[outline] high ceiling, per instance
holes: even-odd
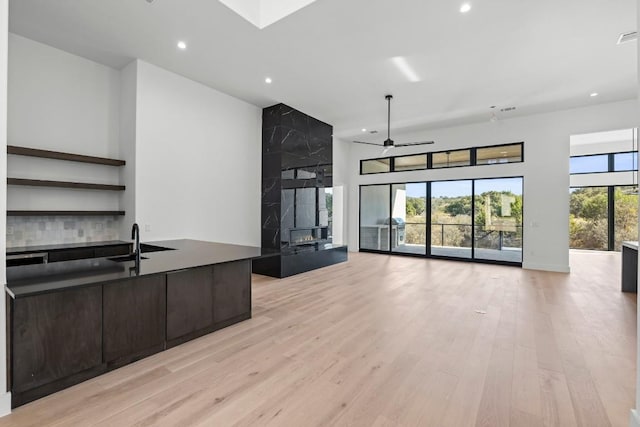
[[[361,128],[386,130],[386,92],[394,95],[392,126],[399,131],[489,120],[492,110],[501,118],[634,98],[637,90],[636,41],[616,46],[618,34],[636,29],[636,0],[468,0],[473,9],[464,15],[459,10],[463,0],[319,0],[261,30],[216,0],[155,0],[151,5],[145,0],[10,0],[10,31],[120,69],[135,57],[180,74],[262,107],[281,101],[334,125],[337,136],[371,139],[373,135],[361,135]],[[390,59],[402,56],[421,81],[411,83]],[[175,47],[178,39],[188,43],[184,52]],[[516,110],[504,113],[499,109],[514,106]],[[273,84],[265,84],[266,76],[273,78]]]

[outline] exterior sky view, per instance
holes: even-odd
[[[599,155],[595,155],[572,157],[570,159],[570,174],[591,173],[606,172],[609,170],[607,154],[603,154]],[[614,171],[622,171],[637,170],[637,152],[630,153],[619,153],[614,155]]]
[[[471,196],[471,180],[459,180],[457,181],[436,181],[432,182],[432,198]],[[500,178],[498,179],[476,180],[476,193],[480,194],[487,191],[509,191],[517,195],[522,194],[522,182],[521,178]],[[426,197],[426,187],[425,183],[416,183],[412,184],[406,184],[407,197]]]

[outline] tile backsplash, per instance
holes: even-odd
[[[49,217],[9,216],[7,220],[6,241],[7,248],[38,245],[61,244],[98,241],[119,240],[119,220],[111,216],[98,216],[94,217],[78,216],[53,216]]]

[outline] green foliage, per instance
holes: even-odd
[[[591,188],[581,188],[576,190],[571,193],[570,202],[570,214],[574,215],[577,218],[582,218],[594,221],[607,218],[607,188],[599,187],[593,187]]]
[[[485,206],[487,195],[490,200],[490,210],[492,218],[493,219],[509,218],[514,220],[514,225],[518,226],[522,225],[523,206],[522,195],[516,195],[510,191],[490,191],[481,194],[475,198],[475,213],[476,225],[482,226],[486,224],[486,211]],[[503,195],[509,197],[514,198],[510,205],[510,214],[507,218],[502,211],[502,203]]]
[[[584,218],[578,218],[570,214],[570,247],[575,248],[601,250],[608,250],[608,227],[606,219],[594,219],[588,220]]]
[[[465,197],[461,197],[447,204],[444,208],[444,212],[452,216],[465,215],[471,215],[472,210],[471,203],[471,199],[470,195]]]
[[[606,187],[577,188],[570,194],[570,248],[608,250],[608,191]],[[616,187],[614,193],[614,209],[615,249],[619,251],[623,240],[638,240],[638,194],[627,193],[625,187]]]
[[[326,207],[326,208],[328,212],[328,216],[329,218],[333,218],[333,211],[332,213],[333,208],[332,204],[333,200],[332,193],[325,193]]]
[[[411,217],[420,216],[424,214],[426,210],[426,203],[424,198],[420,197],[406,197],[406,210],[407,216]]]

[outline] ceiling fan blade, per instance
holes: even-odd
[[[386,146],[382,152],[382,155],[384,155],[394,147],[393,145],[389,145],[391,146]]]
[[[420,142],[416,142],[404,143],[395,144],[395,146],[400,147],[405,146],[424,145],[434,144],[434,141],[424,141]]]
[[[382,145],[380,144],[372,143],[370,142],[358,141],[355,140],[351,142],[362,144],[372,145],[380,147],[382,147]]]

